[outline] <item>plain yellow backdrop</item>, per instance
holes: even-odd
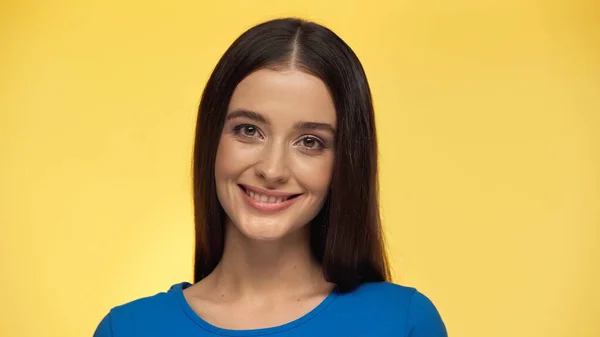
[[[242,31],[263,20],[280,16],[300,16],[326,24],[344,38],[362,60],[373,89],[381,151],[381,206],[396,282],[418,288],[436,303],[452,337],[600,336],[600,248],[600,2],[579,0],[529,1],[520,0],[284,1],[33,1],[4,0],[0,4],[0,333],[1,337],[88,336],[112,306],[165,290],[173,283],[192,280],[193,232],[190,173],[191,151],[197,104],[205,82],[221,54]]]

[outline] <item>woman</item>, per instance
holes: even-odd
[[[162,293],[114,308],[101,322],[95,333],[95,337],[142,336],[146,337],[179,336],[385,336],[442,337],[448,334],[434,305],[417,290],[388,283],[390,277],[384,249],[378,208],[376,132],[370,90],[361,64],[350,48],[333,32],[317,24],[296,19],[278,19],[255,26],[239,37],[219,61],[205,88],[199,108],[194,154],[194,190],[196,233],[195,284],[179,283]]]

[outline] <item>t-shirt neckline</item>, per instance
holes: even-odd
[[[188,282],[183,282],[173,285],[169,291],[174,294],[179,305],[183,309],[187,316],[199,326],[205,330],[214,334],[225,336],[260,336],[277,334],[297,327],[309,321],[323,311],[337,296],[337,292],[334,290],[318,305],[306,314],[290,322],[277,326],[257,329],[245,330],[233,330],[218,327],[209,323],[200,317],[191,307],[184,296],[183,290],[192,285]]]

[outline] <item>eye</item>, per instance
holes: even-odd
[[[234,134],[249,138],[260,137],[260,133],[258,127],[248,124],[242,124],[235,126],[232,130]]]
[[[305,136],[305,137],[299,140],[298,144],[303,147],[312,150],[317,150],[323,148],[324,148],[324,143],[319,138],[312,136]]]
[[[249,125],[247,126],[243,126],[241,129],[242,133],[247,136],[255,136],[257,132],[257,131],[256,127]]]

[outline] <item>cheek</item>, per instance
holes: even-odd
[[[238,177],[242,172],[252,165],[252,164],[256,159],[258,153],[256,149],[251,148],[247,145],[239,142],[227,135],[223,135],[219,143],[215,160],[215,177],[217,181],[221,181]]]
[[[295,165],[295,175],[299,182],[310,192],[321,197],[325,197],[329,189],[332,174],[333,164],[333,154],[326,154],[320,157],[306,158],[297,158]]]
[[[231,168],[230,167],[232,161],[227,159],[232,157],[230,146],[227,141],[225,141],[222,137],[219,143],[215,160],[215,177],[217,181],[217,187],[219,186],[218,181],[228,176],[228,172]]]
[[[216,156],[215,163],[215,177],[219,186],[219,181],[230,179],[239,173],[240,167],[240,163],[238,153],[235,142],[224,135],[220,140]]]

